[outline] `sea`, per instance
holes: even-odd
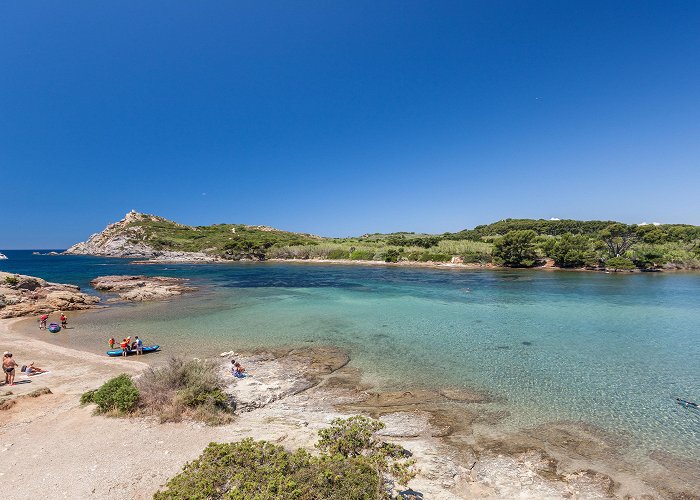
[[[94,277],[115,274],[161,275],[187,278],[199,291],[164,303],[113,306],[90,314],[70,314],[72,328],[55,335],[36,329],[36,335],[50,342],[102,353],[110,336],[138,335],[161,346],[164,353],[203,357],[260,347],[299,347],[330,344],[347,350],[366,381],[382,389],[431,388],[467,388],[488,391],[508,413],[504,425],[521,428],[562,421],[586,423],[628,440],[631,453],[642,456],[659,450],[679,457],[700,458],[700,410],[678,405],[674,398],[700,402],[700,273],[599,273],[532,270],[470,270],[302,263],[136,264],[129,260],[80,256],[35,255],[32,251],[6,250],[0,270],[42,277],[49,281],[76,284],[93,293],[89,283]]]

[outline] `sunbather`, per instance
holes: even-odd
[[[21,371],[25,373],[28,376],[36,375],[37,374],[44,373],[48,370],[45,370],[37,366],[35,366],[34,362],[32,362],[28,365],[22,366]]]

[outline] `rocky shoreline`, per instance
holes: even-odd
[[[208,440],[234,440],[250,435],[291,445],[309,447],[317,431],[335,417],[361,413],[381,420],[387,425],[381,434],[410,450],[418,460],[421,473],[410,485],[431,498],[612,498],[693,498],[693,492],[700,491],[700,480],[692,475],[700,466],[658,452],[648,455],[653,467],[629,462],[622,452],[629,444],[619,436],[611,436],[596,428],[576,422],[552,422],[528,429],[506,430],[500,425],[509,417],[492,395],[462,388],[416,389],[407,386],[400,392],[379,391],[365,383],[346,352],[330,346],[299,349],[260,350],[246,353],[222,352],[221,373],[228,375],[231,356],[242,362],[252,376],[232,380],[229,389],[237,401],[238,427],[206,431],[184,424],[187,429],[195,429],[190,448],[182,448],[179,462],[157,473],[163,482],[195,454],[203,432]],[[1,317],[14,317],[52,310],[88,309],[99,305],[99,298],[83,294],[77,286],[53,284],[34,277],[0,273],[0,292],[8,303],[0,309]],[[96,289],[117,294],[115,300],[132,301],[168,299],[194,290],[184,279],[136,276],[105,276],[92,281]],[[57,366],[72,373],[87,369],[103,373],[105,360],[90,368],[94,354],[62,348],[60,359],[52,351],[58,347],[6,328],[0,340],[25,357],[37,358],[40,366]],[[30,410],[34,398],[23,398],[12,404],[8,412]],[[80,429],[94,426],[102,432],[102,421],[96,417],[80,420]],[[165,429],[137,419],[135,426],[148,425],[154,435],[161,436]],[[99,384],[98,378],[80,379],[81,391]],[[79,367],[65,362],[66,352],[83,359]],[[66,372],[68,387],[74,390],[77,380]],[[75,396],[65,411],[78,412]],[[133,365],[109,365],[120,372]],[[64,453],[61,442],[56,442],[56,454]],[[152,493],[153,485],[139,485]],[[158,363],[157,355],[145,361]],[[15,463],[24,463],[21,453]],[[48,374],[38,380],[51,381]],[[231,431],[223,435],[218,432],[223,429]],[[10,432],[10,440],[19,438]]]
[[[0,272],[0,318],[11,318],[60,311],[83,310],[98,307],[100,298],[81,292],[79,287],[74,285],[51,283],[39,278],[30,276]]]
[[[187,285],[188,279],[168,277],[153,277],[140,275],[136,276],[130,275],[113,275],[95,278],[90,284],[98,291],[117,294],[117,298],[109,299],[110,302],[122,300],[123,301],[137,302],[158,300],[162,300],[198,290],[197,288]]]
[[[76,285],[52,283],[41,278],[5,272],[0,272],[0,319],[22,317],[56,312],[85,310],[102,307],[100,297],[84,293]],[[108,293],[115,293],[116,297],[108,299],[107,302],[117,302],[121,301],[136,302],[165,300],[198,290],[188,284],[186,279],[168,277],[128,276],[105,276],[94,279],[91,283],[96,290]]]
[[[695,464],[674,462],[668,457],[658,457],[659,469],[651,472],[621,458],[625,440],[577,422],[555,422],[517,431],[506,431],[498,425],[508,415],[493,409],[493,396],[460,388],[385,392],[366,385],[346,352],[331,346],[221,353],[221,374],[230,380],[228,391],[234,396],[237,404],[235,423],[212,428],[192,422],[161,424],[151,418],[132,418],[123,423],[131,429],[128,437],[109,431],[121,422],[92,415],[78,404],[78,394],[125,370],[138,373],[148,367],[139,361],[114,359],[50,345],[10,328],[12,323],[0,322],[0,340],[16,345],[15,357],[35,360],[52,371],[13,391],[18,400],[4,411],[0,432],[5,452],[0,470],[4,480],[16,494],[57,491],[73,497],[93,495],[115,498],[147,498],[188,461],[196,457],[210,441],[228,442],[250,437],[279,443],[291,449],[301,446],[312,451],[318,430],[327,426],[331,419],[361,413],[380,419],[386,426],[380,435],[410,450],[421,473],[409,484],[412,490],[430,499],[481,498],[693,498]],[[235,380],[229,373],[231,356],[246,366],[248,377]],[[27,466],[25,457],[41,441],[42,460]],[[45,430],[59,424],[73,439],[55,439]],[[38,398],[22,397],[43,386],[51,390]],[[143,463],[149,463],[149,474],[141,474]],[[156,356],[143,360],[158,363]],[[64,477],[77,479],[66,483]]]

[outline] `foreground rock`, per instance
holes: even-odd
[[[161,300],[181,295],[184,293],[195,291],[196,288],[186,285],[187,280],[178,278],[166,277],[129,276],[116,276],[109,276],[99,277],[91,281],[91,285],[97,290],[107,292],[116,293],[121,300],[134,301],[144,301]]]
[[[0,318],[8,318],[26,316],[57,311],[79,310],[88,309],[94,307],[100,302],[99,298],[81,292],[78,286],[72,285],[51,283],[39,278],[30,276],[0,272]]]
[[[668,476],[679,474],[663,468],[665,480],[654,478],[647,484],[630,471],[634,468],[620,457],[611,463],[607,453],[595,454],[594,449],[608,450],[625,444],[620,439],[574,422],[561,422],[521,432],[493,433],[494,427],[503,415],[496,415],[488,406],[497,400],[487,394],[462,389],[416,390],[401,392],[376,391],[362,385],[360,374],[349,364],[347,353],[331,347],[313,347],[286,351],[239,354],[233,351],[221,353],[222,358],[236,359],[244,365],[249,375],[241,380],[230,377],[230,360],[222,362],[222,374],[231,381],[228,391],[236,399],[237,429],[269,440],[268,431],[273,431],[273,440],[291,449],[297,446],[313,447],[313,437],[335,417],[346,417],[359,413],[377,418],[385,424],[379,435],[410,450],[421,472],[409,485],[424,498],[452,499],[491,498],[551,499],[664,498],[655,487],[666,483],[668,498],[692,498],[683,489],[697,482],[682,476],[671,486]],[[569,437],[573,435],[579,437],[574,443]]]

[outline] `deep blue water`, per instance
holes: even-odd
[[[190,277],[204,292],[171,302],[105,311],[84,318],[81,328],[49,340],[60,343],[80,342],[86,348],[100,352],[115,329],[136,333],[163,344],[166,350],[213,354],[226,350],[256,346],[334,344],[350,349],[354,363],[376,384],[397,389],[407,385],[477,387],[503,397],[513,426],[534,425],[554,420],[580,420],[629,437],[640,452],[658,449],[697,456],[700,445],[700,412],[675,405],[672,396],[700,401],[700,273],[654,273],[614,274],[532,271],[473,271],[276,263],[188,264],[134,265],[125,260],[75,256],[35,256],[27,251],[5,251],[10,260],[0,261],[0,270],[39,276],[49,280],[78,284],[87,289],[92,278],[108,274],[141,274]]]

